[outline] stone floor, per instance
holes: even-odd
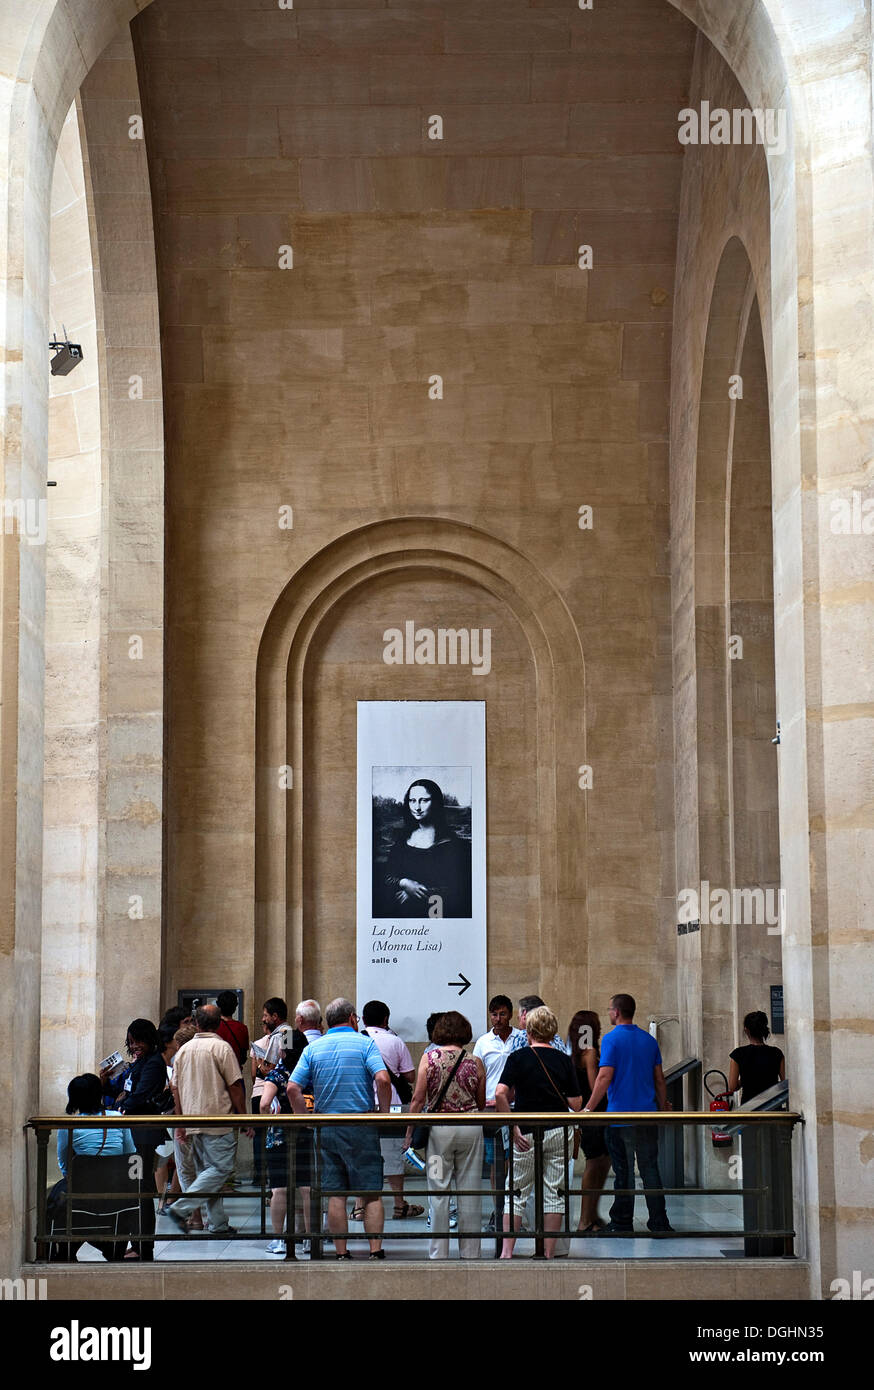
[[[634,1238],[572,1239],[569,1253],[571,1258],[591,1259],[743,1258],[740,1201],[722,1197],[668,1197],[668,1216],[678,1235],[670,1239],[650,1239],[645,1231],[646,1209],[642,1199],[636,1205],[636,1227],[642,1234]],[[155,1256],[158,1261],[256,1260],[282,1264],[282,1258],[268,1253],[267,1246],[273,1239],[267,1211],[266,1220],[267,1233],[254,1239],[237,1239],[224,1242],[195,1239],[162,1240],[160,1236],[176,1231],[167,1217],[157,1216]],[[428,1259],[428,1235],[424,1216],[411,1221],[399,1222],[387,1217],[384,1236],[387,1258],[394,1261]],[[229,1221],[240,1232],[257,1233],[261,1224],[259,1198],[224,1196]],[[354,1259],[367,1259],[368,1247],[359,1223],[350,1222],[351,1235],[349,1247]],[[516,1255],[521,1258],[533,1256],[535,1242],[522,1236],[517,1242]],[[79,1250],[79,1262],[102,1261],[101,1254],[87,1244]],[[484,1233],[481,1251],[483,1259],[491,1258],[495,1245]],[[716,1238],[691,1233],[704,1230],[739,1233]],[[411,1181],[406,1197],[424,1204],[425,1194],[416,1194]],[[576,1225],[580,1199],[574,1198],[571,1204],[572,1225]],[[450,1242],[450,1259],[458,1259],[457,1242]],[[333,1261],[333,1246],[324,1246],[324,1257]],[[391,1239],[400,1232],[417,1235],[411,1239]],[[610,1202],[601,1200],[601,1215],[604,1220]],[[298,1259],[309,1259],[298,1249]],[[490,1212],[484,1201],[485,1221]],[[387,1199],[386,1212],[392,1208]]]

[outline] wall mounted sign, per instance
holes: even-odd
[[[478,701],[358,702],[357,787],[357,1006],[380,998],[390,1007],[392,1027],[408,1041],[425,1040],[425,1020],[431,1012],[456,1008],[470,1019],[475,1035],[485,1030],[486,951],[485,752],[485,703]]]
[[[784,992],[784,985],[771,985],[770,990],[771,1022],[772,1032],[776,1035],[785,1035]]]

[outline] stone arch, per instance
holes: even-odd
[[[738,635],[743,644],[741,659],[730,660],[728,673],[729,753],[731,764],[731,869],[733,886],[763,890],[768,896],[767,911],[773,918],[776,892],[781,888],[777,770],[778,751],[773,742],[777,718],[774,631],[774,581],[771,476],[771,440],[768,381],[758,300],[750,297],[749,286],[737,364],[744,395],[735,402],[727,502],[727,605],[730,633]],[[737,1037],[744,1014],[755,1007],[770,1011],[769,985],[782,984],[782,954],[780,933],[752,923],[740,923],[735,930],[735,1020]],[[780,1036],[778,1043],[786,1052],[788,1043]]]
[[[541,961],[541,985],[546,992],[561,972],[587,970],[585,842],[585,794],[578,789],[578,767],[585,762],[585,675],[580,637],[565,604],[543,575],[519,551],[479,530],[448,519],[407,517],[402,520],[378,522],[345,535],[316,555],[294,576],[276,602],[264,630],[258,653],[256,687],[255,925],[256,991],[277,979],[295,978],[303,947],[303,853],[289,853],[289,846],[302,846],[305,832],[301,797],[277,791],[277,769],[286,765],[300,769],[303,743],[303,684],[308,655],[319,629],[339,603],[354,590],[392,572],[441,571],[470,580],[507,606],[524,632],[531,650],[537,681],[536,752],[541,883],[542,940],[548,943],[549,955]],[[566,859],[557,854],[557,842],[578,844],[579,852]]]
[[[760,758],[761,723],[746,706],[757,699],[774,711],[773,613],[769,393],[755,279],[746,248],[737,235],[725,242],[714,281],[702,363],[694,501],[694,610],[698,879],[720,888],[748,887],[754,861],[747,854],[736,864],[735,837],[743,822],[735,794],[749,769],[750,755]],[[756,936],[732,923],[710,931],[702,924],[700,944],[703,1044],[707,1056],[727,1056],[737,1037],[742,977],[753,979],[757,971],[741,968],[740,953],[756,943]],[[771,831],[776,829],[776,770],[771,756],[766,769],[772,805]],[[739,743],[733,721],[737,712],[740,733],[746,714],[759,737]],[[779,855],[769,841],[768,887],[779,877]],[[738,638],[748,640],[749,667],[733,656]],[[763,574],[742,573],[743,565],[761,568]],[[754,505],[758,496],[766,497],[766,513]],[[744,688],[747,675],[755,681],[752,690]],[[754,604],[743,602],[747,593],[755,593]]]

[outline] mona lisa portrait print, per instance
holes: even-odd
[[[471,768],[417,767],[373,767],[373,916],[380,917],[424,918],[437,916],[469,919],[471,915]]]

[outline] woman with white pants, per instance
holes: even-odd
[[[465,1113],[485,1110],[485,1068],[480,1058],[465,1055],[463,1047],[473,1039],[470,1022],[457,1011],[448,1011],[437,1021],[433,1035],[434,1049],[422,1055],[409,1113]],[[483,1154],[483,1135],[481,1125],[430,1125],[427,1152],[426,1174],[431,1203],[432,1231],[448,1231],[450,1192],[453,1180],[459,1194],[481,1186]],[[457,1196],[459,1250],[462,1259],[479,1258],[482,1196],[474,1194]],[[449,1255],[449,1236],[433,1235],[430,1242],[430,1259],[446,1259]]]

